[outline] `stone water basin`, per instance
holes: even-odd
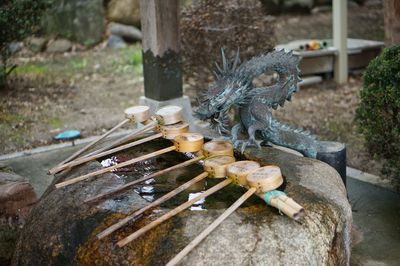
[[[191,196],[219,182],[218,180],[208,180],[196,185],[160,207],[146,213],[142,217],[102,240],[97,240],[96,235],[125,216],[130,212],[145,205],[184,182],[203,172],[199,164],[159,177],[148,183],[102,201],[92,204],[83,203],[85,199],[155,171],[163,169],[188,159],[187,155],[171,152],[135,165],[117,174],[105,174],[100,177],[58,189],[50,186],[32,212],[19,239],[13,261],[13,265],[164,265],[223,212],[225,208],[234,202],[246,190],[230,185],[205,200],[162,224],[123,248],[118,248],[115,243],[171,209],[187,200]],[[318,161],[289,154],[273,148],[264,147],[260,150],[256,149],[247,149],[242,157],[258,161],[263,165],[274,164],[280,166],[286,181],[285,192],[305,208],[306,216],[297,222],[282,215],[255,196],[251,198],[226,220],[182,261],[183,265],[347,265],[350,257],[350,234],[352,219],[350,206],[347,200],[345,189],[337,172],[324,163]],[[172,145],[168,140],[157,140],[116,155],[119,161]],[[100,162],[93,162],[75,169],[64,176],[57,176],[55,183],[102,168]],[[112,163],[104,157],[103,164]]]

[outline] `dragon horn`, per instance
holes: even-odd
[[[228,71],[227,70],[227,63],[225,55],[224,50],[225,49],[221,48],[221,53],[222,57],[223,67],[224,72]]]
[[[215,65],[219,73],[222,73],[222,70],[217,62],[215,62]]]
[[[240,58],[239,57],[240,53],[240,49],[238,46],[236,55],[233,65],[232,70],[233,72],[236,68],[239,62]]]

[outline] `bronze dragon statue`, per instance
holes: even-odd
[[[265,141],[296,150],[308,157],[315,158],[317,154],[318,142],[308,131],[290,126],[280,122],[272,117],[272,109],[277,109],[279,105],[283,107],[286,100],[290,101],[292,94],[298,91],[298,84],[300,80],[298,67],[299,57],[289,52],[276,50],[253,58],[241,64],[238,51],[234,58],[227,58],[222,49],[222,67],[216,62],[215,81],[199,98],[200,105],[195,114],[200,120],[208,120],[218,130],[220,134],[229,137],[237,148],[241,148],[242,153],[247,146],[260,146],[256,139],[256,134],[260,133],[261,138]],[[272,85],[264,87],[256,87],[252,84],[254,79],[270,71],[275,71],[279,76],[278,81]],[[239,122],[229,130],[229,123],[228,112],[233,107],[238,107]],[[248,134],[248,140],[242,140],[238,138],[240,131]]]

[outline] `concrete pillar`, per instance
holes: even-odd
[[[340,84],[346,83],[348,76],[348,63],[347,40],[347,0],[333,0],[333,43],[334,47],[339,51],[335,59],[334,74],[335,81]]]

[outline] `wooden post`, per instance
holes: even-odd
[[[396,0],[385,0],[384,2],[383,0],[384,7],[384,11],[385,33],[385,40],[386,46],[390,47],[391,46],[396,44],[400,44],[400,1]]]
[[[334,76],[336,83],[342,84],[347,82],[348,74],[348,63],[347,40],[347,0],[333,0],[333,41],[334,47],[338,50],[338,54],[335,59]]]
[[[140,0],[140,6],[142,33],[144,82],[145,92],[145,97],[158,101],[164,101],[177,98],[182,97],[182,76],[179,50],[180,46],[179,33],[179,0]]]

